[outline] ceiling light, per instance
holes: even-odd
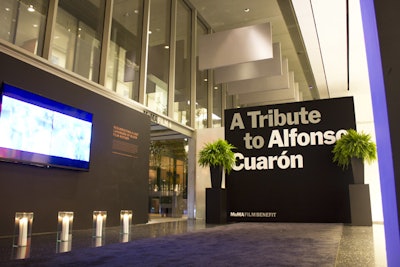
[[[139,11],[135,9],[134,12],[136,14],[140,13],[139,12]]]
[[[250,9],[249,8],[245,8],[244,11],[245,13],[246,11],[246,13],[250,11]]]
[[[149,29],[148,34],[152,34],[152,30],[151,32]]]
[[[34,5],[28,5],[30,6],[26,9],[30,12],[34,12],[35,10],[33,6]]]
[[[169,46],[167,45],[164,46],[165,49],[169,49]]]
[[[37,24],[33,24],[33,27],[36,28],[39,26]]]
[[[214,86],[215,91],[216,90],[219,89],[218,86]]]
[[[10,11],[10,8],[6,7],[5,10],[6,11],[8,11],[6,12]]]

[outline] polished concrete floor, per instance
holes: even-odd
[[[83,248],[101,246],[114,243],[132,241],[145,238],[152,238],[189,232],[216,226],[206,224],[201,220],[188,220],[184,218],[178,219],[174,218],[156,217],[152,216],[147,224],[132,226],[132,230],[130,235],[124,237],[119,234],[120,227],[115,227],[107,228],[105,238],[101,239],[92,238],[92,230],[77,230],[73,232],[73,238],[71,242],[60,243],[56,242],[57,237],[56,233],[36,234],[31,237],[30,244],[27,248],[13,248],[13,237],[0,237],[0,267],[2,262],[29,257],[41,257],[56,253],[60,253]],[[386,261],[384,234],[384,229],[383,224],[375,224],[371,227],[344,226],[341,240],[336,259],[336,266],[341,266],[345,267],[354,266],[387,266]]]
[[[387,266],[384,227],[382,223],[375,223],[372,227],[358,226],[344,226],[336,262],[336,266],[341,266],[345,267],[354,266],[365,266],[371,267],[376,266],[382,267]]]

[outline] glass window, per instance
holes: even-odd
[[[151,141],[150,145],[149,188],[149,213],[165,216],[181,216],[186,208],[185,199],[187,199],[187,179],[188,175],[187,166],[187,141],[183,139],[177,140],[167,140]]]
[[[207,98],[208,84],[208,74],[207,70],[202,70],[202,71],[198,69],[199,64],[198,63],[199,60],[198,55],[198,51],[196,51],[197,68],[196,83],[196,106],[195,111],[196,109],[195,120],[195,128],[199,129],[203,128],[207,128],[207,106],[208,102]],[[207,34],[207,30],[205,26],[198,20],[197,27],[197,35],[199,36]]]
[[[170,28],[170,20],[171,4],[170,0],[152,0],[150,7],[149,43],[148,52],[148,61],[146,95],[146,99],[145,104],[156,112],[167,115],[168,107],[169,58]]]
[[[59,0],[55,30],[52,42],[51,56],[50,61],[59,66],[79,74],[93,81],[98,82],[99,76],[101,45],[102,35],[103,31],[104,17],[105,0],[83,0],[79,1],[63,0]]]
[[[219,85],[215,85],[213,88],[213,101],[212,120],[212,126],[215,127],[221,127],[222,125],[222,87],[220,83]]]
[[[191,11],[182,1],[178,1],[177,12],[176,44],[175,79],[174,113],[174,119],[182,124],[190,126],[190,97],[191,93],[190,80],[191,62],[190,58],[191,54]]]
[[[2,0],[0,3],[0,18],[1,22],[0,33],[0,38],[27,50],[37,55],[42,56],[43,42],[44,37],[46,20],[48,11],[48,0],[39,0],[35,1],[21,0]]]
[[[108,53],[106,87],[125,97],[138,101],[139,79],[139,72],[141,48],[141,35],[143,12],[143,0],[122,0],[118,1],[114,1],[113,8],[110,48]]]
[[[234,105],[234,95],[232,95],[226,94],[226,109],[228,109],[237,108]]]

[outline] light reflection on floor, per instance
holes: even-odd
[[[336,263],[336,267],[360,266],[383,267],[387,266],[386,255],[386,248],[385,243],[384,228],[383,224],[376,223],[372,227],[362,226],[344,226]]]
[[[177,218],[154,216],[150,216],[149,223],[138,225],[132,225],[130,235],[120,235],[120,227],[111,227],[106,229],[106,233],[103,238],[92,238],[93,229],[73,231],[72,240],[68,242],[57,242],[57,233],[50,233],[33,235],[29,241],[27,247],[13,247],[13,237],[0,237],[0,263],[12,259],[21,259],[25,258],[46,256],[52,253],[60,253],[84,248],[101,246],[114,243],[125,242],[146,238],[155,238],[168,235],[190,232],[216,226],[214,225],[207,225],[201,220],[188,220],[185,218]],[[375,224],[371,227],[344,226],[336,263],[335,267],[362,266],[372,266],[383,267],[387,266],[384,232],[384,228],[383,224]]]
[[[204,221],[200,220],[189,220],[185,217],[180,218],[164,217],[155,215],[149,217],[149,222],[146,224],[132,225],[130,234],[120,234],[120,227],[107,227],[103,238],[93,237],[93,229],[81,230],[74,230],[70,241],[61,242],[57,240],[57,233],[50,233],[34,234],[29,238],[28,245],[23,247],[13,246],[14,241],[12,236],[4,237],[0,237],[0,263],[12,259],[22,259],[32,257],[39,257],[53,253],[62,253],[78,249],[90,247],[96,247],[114,243],[121,243],[146,238],[155,238],[167,235],[189,232],[214,226],[210,225],[205,225]]]

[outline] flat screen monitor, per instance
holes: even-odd
[[[88,170],[90,163],[90,154],[92,130],[92,124],[93,114],[30,92],[3,82],[1,89],[0,124],[0,160],[4,161],[22,163],[35,165],[43,167],[56,167],[81,170]]]

